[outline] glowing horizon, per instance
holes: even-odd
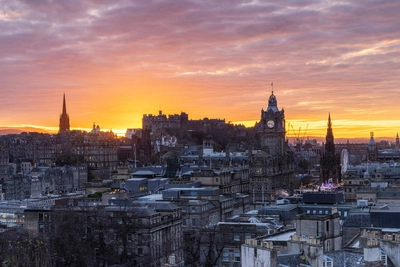
[[[273,2],[234,0],[229,2],[192,0],[160,1],[132,1],[111,3],[82,0],[53,2],[0,0],[0,18],[2,45],[0,52],[1,71],[0,125],[7,127],[24,124],[57,132],[62,105],[62,94],[66,94],[67,111],[70,117],[71,128],[90,130],[94,122],[104,130],[112,130],[120,135],[128,128],[141,128],[142,114],[178,114],[183,111],[189,114],[189,119],[220,118],[227,122],[244,124],[249,127],[260,119],[260,111],[267,107],[273,81],[279,109],[285,108],[286,122],[292,124],[295,130],[307,128],[307,136],[325,136],[327,117],[331,113],[335,138],[368,138],[371,131],[378,137],[395,137],[400,127],[398,96],[400,92],[400,30],[397,17],[400,10],[400,2],[308,1],[285,1]],[[287,128],[288,136],[297,135]]]
[[[364,121],[332,120],[332,125],[334,137],[338,139],[343,139],[348,138],[353,139],[357,138],[366,139],[370,138],[371,131],[376,139],[389,139],[386,141],[394,141],[398,132],[394,131],[390,126],[388,129],[387,125],[396,125],[400,129],[400,120],[396,121],[389,121],[385,120],[375,121],[368,121],[367,123]],[[304,140],[309,137],[316,138],[325,138],[327,129],[327,120],[316,121],[294,120],[290,121],[286,120],[286,137],[292,140],[299,138]],[[52,126],[42,126],[23,124],[10,126],[0,125],[0,129],[8,129],[13,128],[17,129],[30,128],[38,130],[40,132],[44,130],[49,133],[54,134],[58,132],[58,127]],[[120,137],[125,136],[127,129],[136,128],[141,128],[141,124],[137,127],[115,128],[104,128],[99,125],[104,132],[111,131]],[[228,122],[234,124],[240,124],[246,127],[252,127],[259,121],[256,120],[252,121],[244,121]],[[93,129],[92,128],[84,127],[73,127],[72,125],[71,130],[79,130],[89,132]],[[353,135],[348,133],[356,133]]]

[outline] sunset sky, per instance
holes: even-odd
[[[111,129],[116,132],[125,132],[125,128],[140,128],[143,114],[157,114],[160,109],[166,114],[189,113],[189,119],[218,118],[251,126],[260,119],[260,110],[267,107],[272,81],[279,108],[285,108],[286,121],[308,136],[325,136],[328,114],[331,114],[335,137],[369,137],[369,132],[374,132],[376,137],[394,137],[400,130],[400,1],[358,0],[345,1],[301,0],[276,1],[196,0],[143,1],[69,0],[0,0],[0,127],[35,127],[57,130],[59,117],[62,110],[62,98],[65,93],[72,128],[83,129],[90,128],[94,122],[104,129]]]

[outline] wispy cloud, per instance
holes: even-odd
[[[185,110],[192,118],[213,117],[224,118],[229,121],[258,121],[260,110],[266,107],[273,79],[279,107],[284,107],[288,119],[325,120],[329,111],[338,119],[360,121],[387,119],[398,120],[398,106],[400,59],[400,22],[397,18],[400,8],[399,1],[324,1],[309,0],[261,1],[203,1],[195,0],[105,1],[83,0],[58,1],[42,0],[0,0],[0,55],[1,73],[0,124],[28,124],[57,126],[62,92],[68,95],[68,109],[73,127],[87,127],[96,121],[108,128],[138,127],[143,113],[156,113],[161,106],[165,113],[178,113]],[[396,127],[395,123],[380,127]]]

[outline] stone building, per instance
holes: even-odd
[[[26,176],[20,174],[18,175],[12,175],[5,178],[0,181],[2,185],[2,192],[0,192],[4,194],[4,199],[7,200],[21,200],[29,198],[31,195],[31,184],[30,179]]]
[[[0,174],[1,174],[5,173],[9,163],[9,154],[7,148],[2,145],[0,145]]]
[[[111,265],[115,263],[141,267],[154,266],[164,266],[168,261],[168,257],[174,253],[176,266],[183,266],[183,249],[182,216],[180,208],[170,202],[132,203],[127,206],[98,206],[100,202],[90,201],[86,199],[64,199],[51,209],[31,209],[25,211],[25,227],[31,234],[38,234],[50,240],[61,240],[70,246],[76,245],[76,248],[68,247],[69,252],[77,248],[80,252],[76,255],[93,264],[104,266]],[[56,257],[61,257],[62,252]],[[65,231],[66,227],[70,230]]]
[[[299,214],[296,218],[296,233],[288,244],[288,252],[291,253],[298,252],[302,250],[307,251],[302,248],[305,238],[315,238],[316,242],[320,245],[323,251],[334,251],[342,249],[342,235],[339,222],[340,218],[337,207],[332,207],[331,211],[326,214]]]
[[[400,203],[399,197],[392,194],[396,192],[400,186],[400,165],[394,161],[381,163],[377,162],[370,162],[357,165],[347,165],[346,170],[343,175],[343,183],[344,194],[346,201],[352,201],[354,202],[360,199],[366,200],[372,203],[392,203],[396,202]]]
[[[260,122],[256,124],[255,128],[259,131],[260,137],[261,150],[252,151],[251,155],[250,188],[249,193],[252,197],[253,202],[262,203],[274,200],[285,190],[289,191],[295,187],[294,170],[294,157],[286,139],[285,120],[284,110],[279,110],[277,104],[277,100],[273,92],[269,98],[267,110],[261,110],[261,117]]]
[[[202,186],[219,188],[223,194],[240,193],[249,191],[249,167],[250,166],[246,165],[234,167],[232,166],[224,166],[212,168],[206,167],[201,167],[193,168],[190,179],[193,182],[200,182]]]

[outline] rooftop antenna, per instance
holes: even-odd
[[[271,83],[272,94],[273,96],[273,80]]]

